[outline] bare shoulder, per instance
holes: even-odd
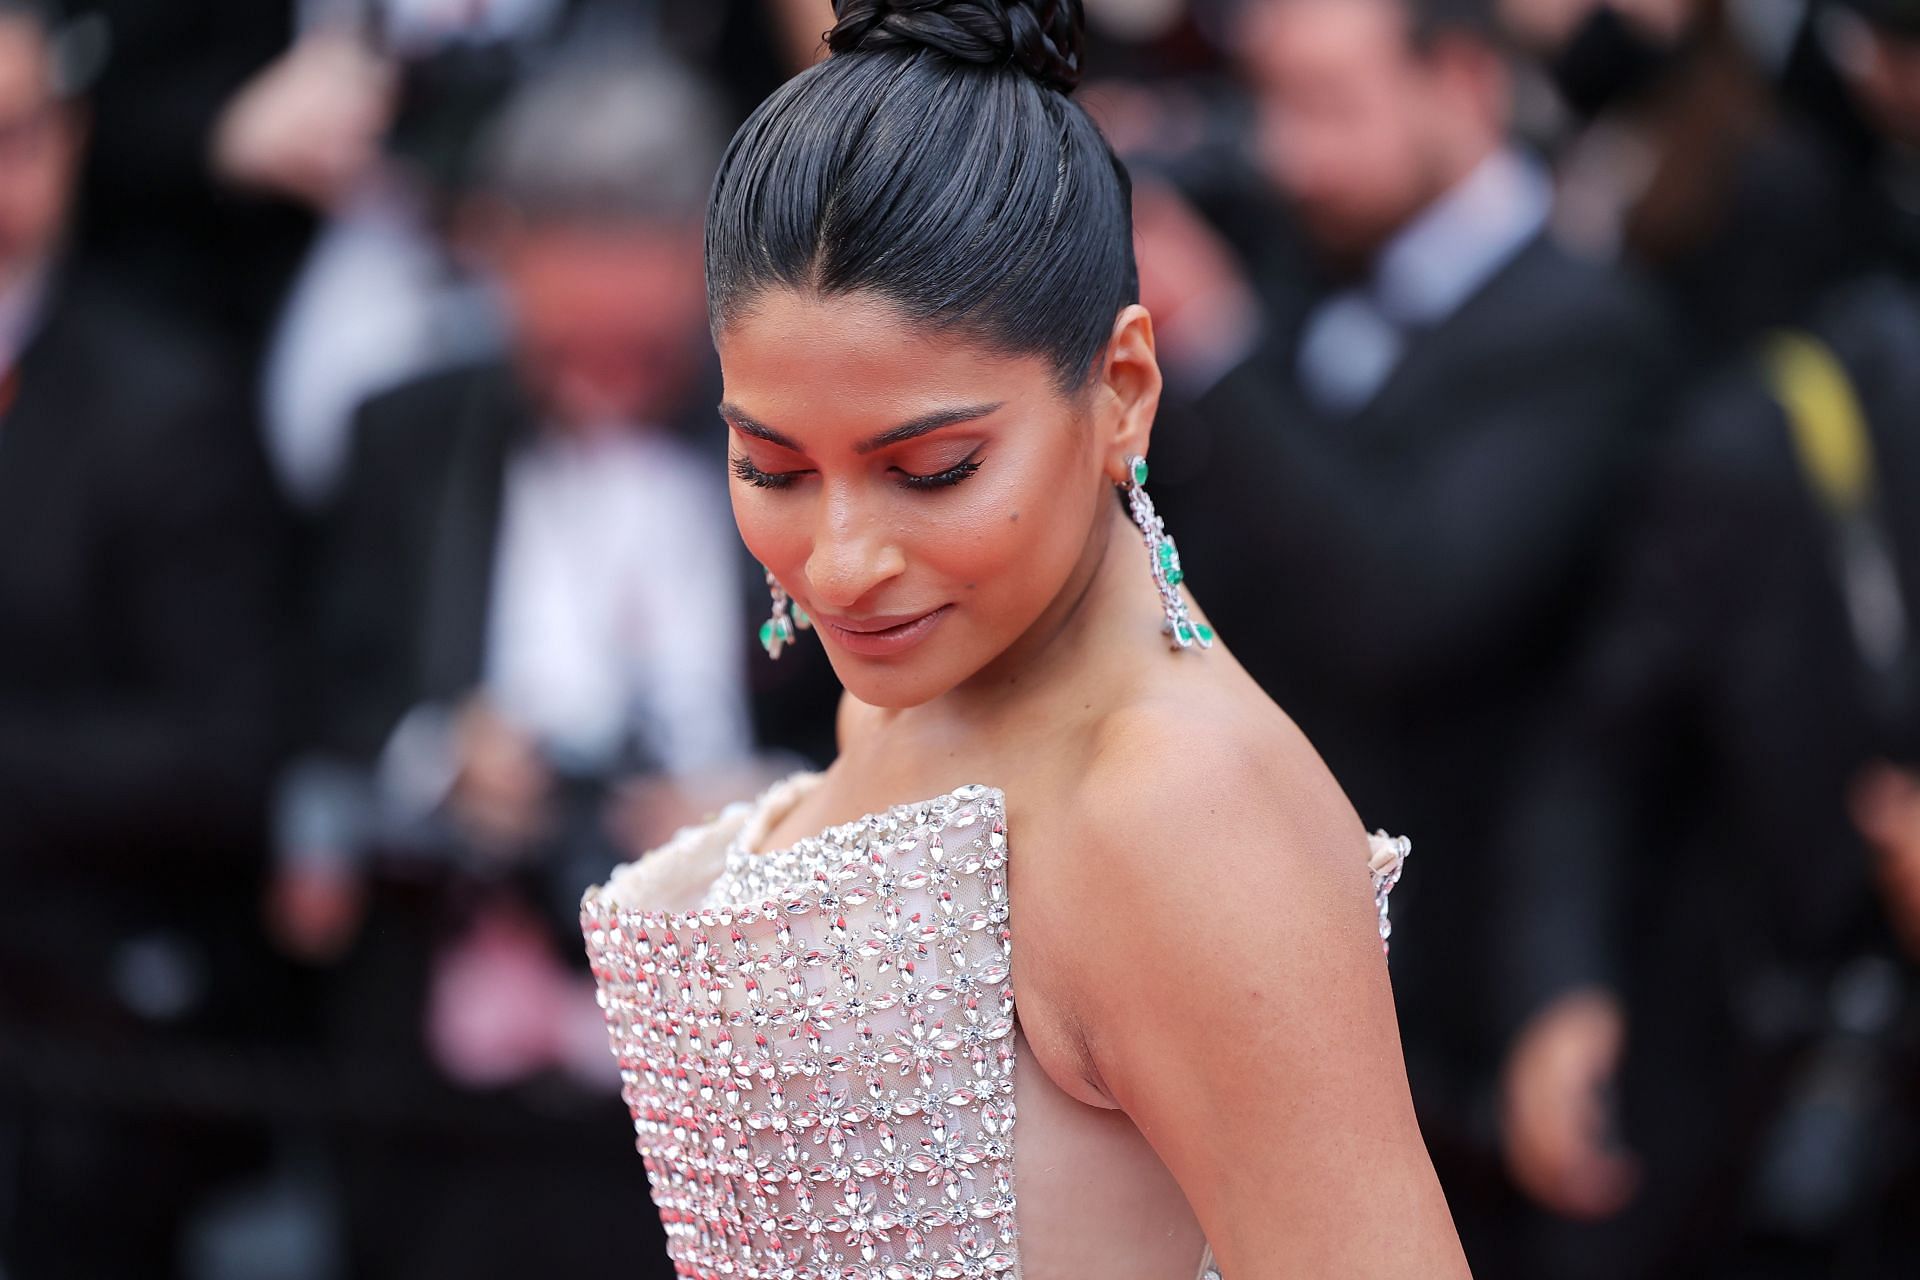
[[[1049,977],[1073,997],[1081,1057],[1102,1094],[1125,1106],[1124,1085],[1110,1073],[1117,1042],[1139,1034],[1142,985],[1165,983],[1170,1009],[1225,1025],[1254,1008],[1295,1011],[1321,998],[1385,1008],[1385,970],[1380,961],[1366,833],[1346,796],[1297,726],[1268,704],[1253,712],[1194,700],[1155,700],[1118,710],[1100,723],[1064,822],[1048,825],[1060,835],[1045,876],[1049,899],[1073,902],[1073,910],[1049,911]]]
[[[1297,728],[1267,702],[1252,705],[1231,689],[1145,700],[1102,718],[1078,782],[1063,857],[1070,880],[1053,879],[1045,923],[1043,980],[1073,1010],[1066,1045],[1050,1060],[1074,1066],[1091,1099],[1125,1111],[1181,1184],[1227,1275],[1286,1274],[1433,1278],[1468,1274],[1414,1116],[1404,1070],[1386,961],[1380,949],[1365,831],[1343,793]],[[1397,1206],[1393,1231],[1354,1230],[1383,1204]]]
[[[1086,832],[1093,847],[1082,852],[1107,864],[1144,862],[1131,870],[1164,879],[1167,848],[1178,848],[1182,876],[1221,886],[1249,874],[1259,880],[1336,868],[1343,876],[1367,862],[1366,834],[1344,792],[1299,727],[1269,703],[1244,708],[1219,699],[1168,696],[1134,703],[1106,715],[1095,732],[1078,800],[1077,828]]]

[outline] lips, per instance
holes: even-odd
[[[912,647],[924,639],[949,612],[949,606],[943,605],[934,609],[912,614],[877,615],[856,619],[814,614],[816,625],[827,635],[848,651],[866,656],[891,656]]]
[[[871,618],[855,619],[815,614],[816,620],[827,622],[839,630],[854,633],[872,635],[910,625],[936,610],[927,610],[922,612],[887,615],[877,615]]]

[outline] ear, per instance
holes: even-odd
[[[1110,337],[1095,394],[1095,425],[1103,469],[1115,483],[1124,483],[1129,471],[1127,460],[1132,455],[1146,456],[1164,382],[1157,360],[1151,316],[1145,308],[1134,303],[1119,311]]]

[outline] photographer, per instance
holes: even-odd
[[[1866,4],[1831,11],[1854,107],[1879,137],[1876,270],[1835,285],[1804,327],[1775,331],[1762,349],[1693,396],[1622,554],[1607,625],[1592,645],[1579,686],[1580,712],[1542,744],[1505,843],[1512,969],[1524,979],[1503,1079],[1503,1128],[1509,1168],[1532,1198],[1559,1216],[1540,1230],[1538,1272],[1560,1276],[1889,1276],[1910,1274],[1920,1194],[1912,1175],[1920,1117],[1920,906],[1915,889],[1920,840],[1920,708],[1915,682],[1920,585],[1920,287],[1912,271],[1912,214],[1893,197],[1920,123],[1903,90],[1920,26]]]

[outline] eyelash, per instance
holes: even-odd
[[[902,482],[907,488],[924,491],[954,486],[974,474],[982,464],[976,459],[970,458],[943,472],[928,476],[899,472]],[[734,475],[744,482],[759,488],[786,489],[802,472],[771,473],[760,470],[744,454],[731,457],[730,465]]]

